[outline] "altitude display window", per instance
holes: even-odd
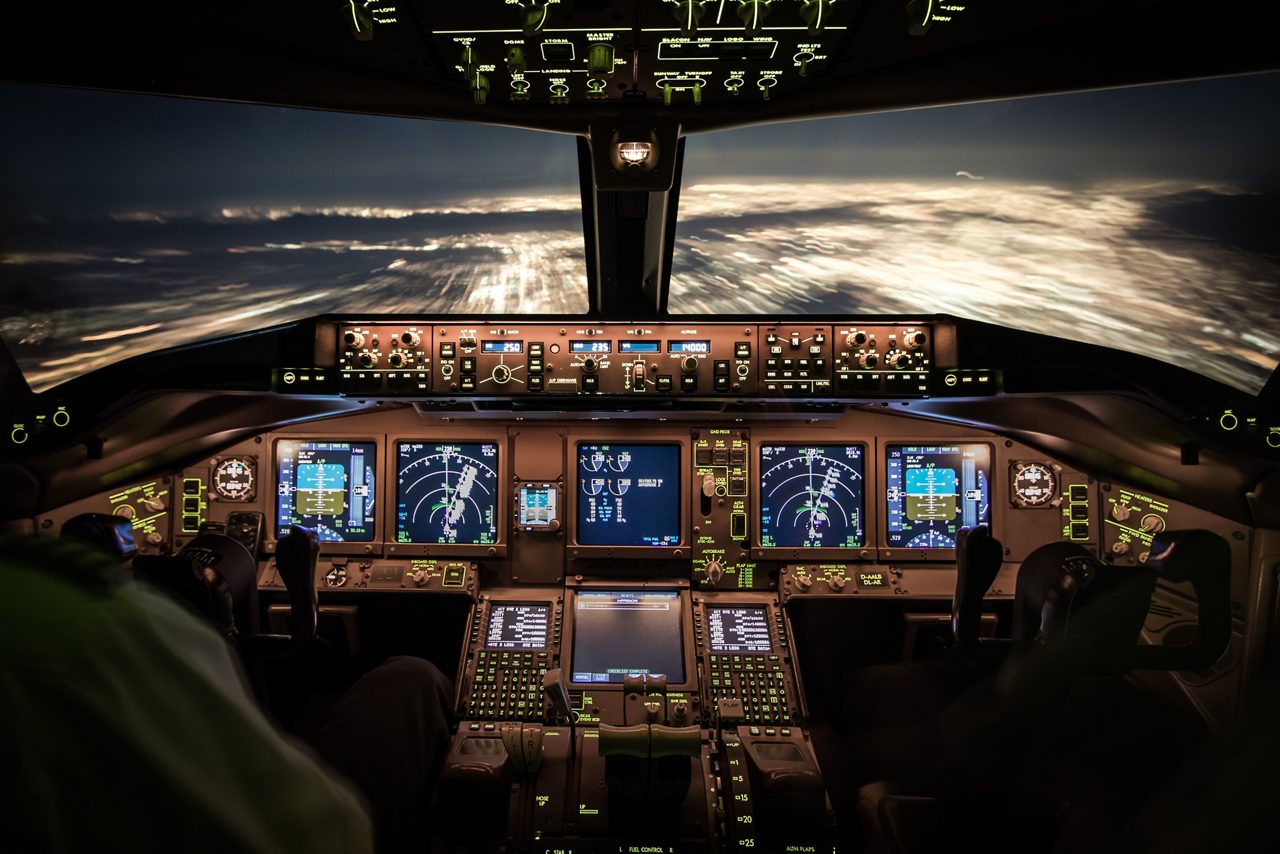
[[[397,542],[412,543],[475,545],[491,545],[497,543],[498,447],[496,443],[453,443],[399,442],[397,446]]]
[[[762,547],[806,548],[859,548],[865,544],[864,509],[864,454],[862,445],[787,445],[761,446],[760,533]]]
[[[375,536],[375,476],[376,444],[371,442],[354,442],[282,441],[277,444],[277,537],[285,537],[291,524],[314,529],[321,542],[370,542]]]
[[[990,517],[990,480],[991,448],[985,444],[962,444],[958,445],[889,445],[886,449],[886,545],[893,547],[920,549],[954,548],[960,527],[988,524]]]
[[[577,542],[582,545],[628,546],[672,546],[680,543],[680,446],[675,444],[579,444],[578,452]]]

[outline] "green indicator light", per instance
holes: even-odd
[[[1272,427],[1266,438],[1266,442],[1269,447],[1276,448],[1280,448],[1280,428],[1276,427]]]
[[[1239,425],[1239,419],[1232,410],[1227,410],[1220,416],[1219,423],[1220,427],[1226,431],[1234,431]]]
[[[57,427],[66,427],[70,422],[70,413],[64,408],[60,408],[55,411],[52,417],[53,424]]]
[[[14,424],[10,436],[12,442],[16,445],[25,444],[29,438],[29,434],[23,424]]]

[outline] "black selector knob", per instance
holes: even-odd
[[[892,362],[893,367],[900,369],[904,369],[910,367],[911,363],[911,356],[905,353],[899,353],[893,357]]]
[[[698,361],[696,357],[690,356],[683,359],[681,365],[683,372],[691,374],[696,373],[698,365]]]
[[[878,356],[874,353],[863,354],[859,359],[860,366],[867,369],[875,368],[878,364]]]
[[[909,349],[918,349],[922,347],[927,339],[923,332],[914,332],[905,336],[904,341],[906,345]]]
[[[399,353],[392,353],[389,357],[389,363],[391,366],[396,368],[401,367],[404,362],[403,356]]]
[[[365,368],[372,368],[376,362],[376,358],[375,354],[365,353],[360,355],[360,365]]]
[[[409,331],[404,331],[400,337],[401,342],[405,347],[416,348],[419,344],[421,339],[419,332]]]
[[[592,358],[585,358],[582,363],[581,366],[584,373],[595,373],[598,368],[598,363],[596,359]]]

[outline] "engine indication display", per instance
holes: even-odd
[[[245,502],[253,499],[256,489],[256,463],[252,457],[230,457],[219,461],[213,471],[213,487],[216,494],[221,500],[233,502]]]
[[[864,454],[862,445],[788,445],[763,445],[760,450],[761,470],[759,524],[761,546],[789,548],[858,548],[865,545],[864,512]]]
[[[958,529],[988,523],[990,518],[990,480],[991,448],[985,444],[957,445],[888,445],[886,451],[887,546],[916,549],[954,549]]]
[[[584,444],[578,444],[577,542],[582,545],[627,546],[674,546],[680,543],[680,446],[673,444]]]
[[[294,524],[315,529],[321,542],[370,542],[375,536],[375,490],[376,444],[371,442],[280,441],[277,445],[278,483],[277,506],[278,536],[283,537]]]
[[[491,545],[497,543],[498,447],[496,443],[450,443],[398,442],[397,447],[397,543],[412,543],[475,545]]]

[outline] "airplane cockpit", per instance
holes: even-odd
[[[18,556],[60,580],[69,540],[165,601],[219,636],[243,682],[253,732],[369,773],[352,786],[381,827],[393,800],[412,833],[372,840],[378,851],[568,854],[826,852],[1263,850],[1277,735],[1280,598],[1280,249],[1274,234],[1280,6],[1245,10],[1166,0],[1029,4],[932,0],[348,0],[33,6],[8,11],[15,42],[0,61],[5,186],[0,212],[0,578]],[[83,738],[21,766],[11,827],[34,815],[66,818],[55,839],[20,835],[18,850],[121,850],[99,815],[144,807],[156,780],[92,777],[63,765],[66,753],[116,754],[117,715],[167,726],[124,669],[117,702]],[[254,746],[216,731],[155,754],[208,799]],[[400,713],[388,692],[366,700],[341,734],[316,722],[373,673],[393,693],[426,670],[437,679]],[[217,831],[157,817],[146,850],[205,851]],[[46,617],[41,601],[4,596],[26,630],[0,628],[8,671]],[[361,745],[409,732],[392,772]],[[257,756],[243,779],[289,781],[288,764]],[[182,630],[133,651],[179,661]],[[284,804],[241,794],[265,828]],[[16,674],[2,693],[11,709],[33,696]],[[253,851],[319,850],[265,835]],[[333,851],[370,849],[333,833]]]

